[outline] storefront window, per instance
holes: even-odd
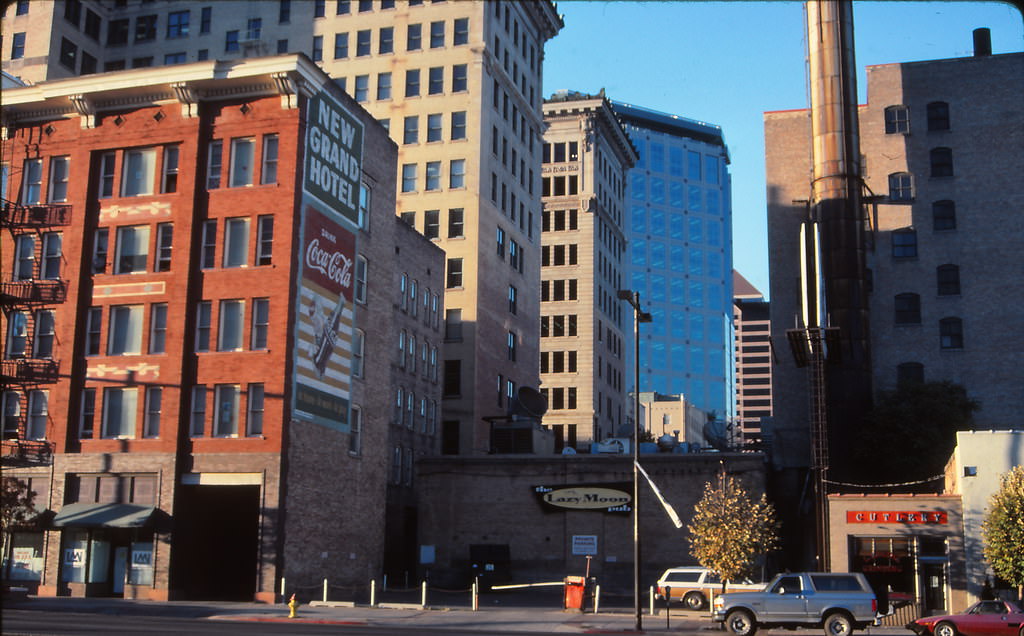
[[[85,583],[85,572],[88,536],[86,531],[67,531],[63,532],[64,542],[62,553],[62,581],[68,582]]]
[[[152,585],[153,581],[153,542],[133,542],[131,545],[131,558],[128,579],[128,583],[134,585]]]
[[[91,543],[91,553],[89,556],[89,575],[88,582],[93,583],[105,583],[108,579],[108,570],[110,555],[110,544],[107,540],[94,537]]]
[[[8,579],[15,581],[40,582],[44,561],[42,552],[43,538],[42,533],[14,532],[11,538],[11,550],[9,555],[5,555],[3,570],[6,574]]]
[[[897,604],[913,600],[915,591],[915,570],[912,546],[913,537],[853,537],[854,548],[851,554],[850,571],[863,572],[876,591],[887,591],[890,603]]]

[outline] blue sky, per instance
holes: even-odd
[[[556,5],[566,27],[545,48],[543,93],[547,97],[560,88],[593,93],[604,87],[609,98],[721,126],[730,152],[733,189],[734,267],[767,296],[768,282],[765,207],[763,112],[808,107],[805,58],[806,52],[802,2],[774,1],[683,2],[679,1],[620,2],[564,0]],[[1024,50],[1024,24],[1020,13],[1009,4],[994,2],[857,1],[854,6],[854,27],[860,103],[866,102],[865,65],[970,56],[973,51],[973,28],[990,28],[994,54]]]

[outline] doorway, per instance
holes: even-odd
[[[921,587],[924,606],[924,615],[934,615],[946,613],[947,607],[947,576],[946,571],[947,565],[945,560],[934,560],[923,557],[919,559],[922,580]]]

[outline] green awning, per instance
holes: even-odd
[[[65,505],[54,517],[52,523],[55,528],[69,527],[84,528],[137,528],[146,526],[151,519],[156,507],[132,504],[95,503],[75,503]]]

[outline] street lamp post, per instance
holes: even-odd
[[[640,430],[640,406],[639,383],[640,374],[639,355],[639,324],[652,322],[652,315],[642,311],[639,292],[628,290],[617,290],[618,299],[627,301],[634,309],[634,382],[634,420],[633,443],[633,532],[634,554],[634,607],[637,632],[642,630],[641,591],[640,565],[641,561],[641,547],[639,521],[640,517],[639,506],[639,456]]]

